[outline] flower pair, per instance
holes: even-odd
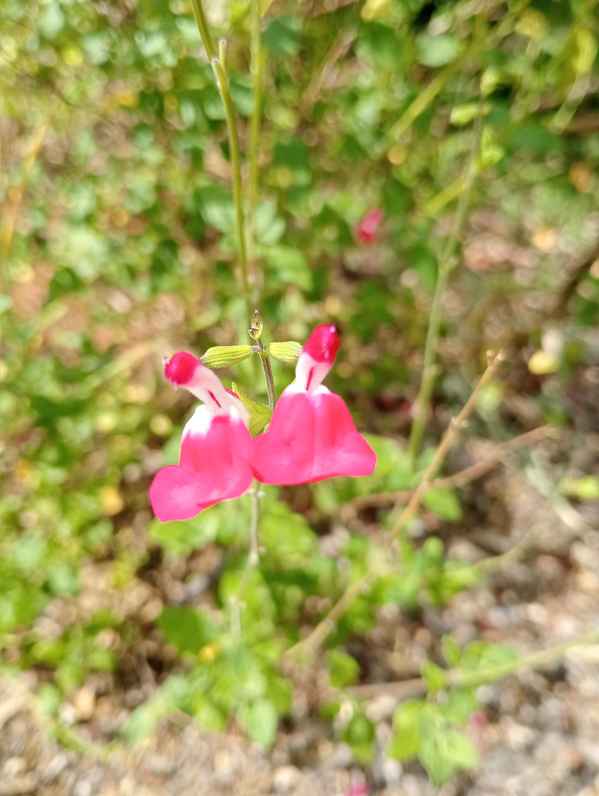
[[[156,475],[150,488],[150,499],[155,515],[162,521],[189,519],[204,509],[223,500],[237,497],[245,493],[254,479],[267,484],[290,485],[314,482],[337,476],[368,476],[376,465],[376,456],[366,441],[357,431],[347,407],[341,397],[323,387],[322,382],[332,367],[339,347],[339,334],[333,325],[320,325],[313,330],[299,357],[294,381],[286,388],[277,402],[267,431],[252,439],[248,430],[248,413],[238,396],[224,387],[217,376],[192,354],[183,351],[173,355],[165,365],[165,377],[175,385],[184,387],[204,403],[195,412],[183,429],[179,464],[162,468]]]

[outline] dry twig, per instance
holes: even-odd
[[[439,488],[462,487],[482,477],[499,465],[503,463],[506,456],[516,449],[538,442],[548,437],[559,435],[559,430],[552,426],[545,425],[538,427],[497,445],[491,455],[451,475],[435,479],[430,483],[429,488]],[[361,495],[348,502],[341,510],[341,518],[349,523],[362,509],[384,507],[390,504],[408,501],[413,495],[415,490],[394,490],[368,495]]]

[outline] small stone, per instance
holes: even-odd
[[[279,768],[274,771],[272,782],[274,790],[278,792],[285,793],[290,791],[297,784],[300,777],[300,771],[294,766],[287,765]]]
[[[76,784],[73,790],[73,796],[91,796],[92,792],[92,786],[90,782],[86,780],[82,780]]]
[[[390,694],[382,694],[379,696],[374,698],[368,705],[366,709],[366,714],[369,719],[375,723],[377,723],[392,716],[398,701]]]
[[[3,773],[10,778],[14,778],[21,774],[26,770],[27,766],[25,759],[21,757],[9,757],[5,762],[3,766]]]
[[[73,701],[76,717],[78,721],[87,721],[93,717],[96,700],[94,690],[84,686],[77,691],[74,697]]]
[[[535,733],[530,727],[514,722],[510,722],[506,728],[506,738],[512,749],[523,749],[530,745],[535,740]]]
[[[217,752],[214,757],[214,769],[215,779],[220,783],[224,785],[230,784],[233,780],[235,771],[235,766],[233,756],[228,752],[223,750]]]
[[[175,768],[175,762],[164,756],[156,755],[151,755],[148,760],[147,767],[152,773],[161,776],[166,776],[172,774]]]
[[[59,777],[68,765],[69,761],[67,755],[63,754],[59,754],[53,758],[48,764],[44,772],[43,777],[45,783],[50,783]]]
[[[377,761],[374,768],[376,778],[389,786],[397,784],[400,780],[402,776],[403,770],[400,762],[391,758],[384,757]]]

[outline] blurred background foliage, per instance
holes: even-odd
[[[224,505],[189,523],[164,525],[151,521],[146,487],[157,468],[174,455],[189,401],[163,385],[159,358],[181,347],[196,350],[243,340],[244,308],[236,278],[232,202],[223,109],[186,0],[3,0],[0,36],[0,256],[0,411],[2,416],[0,526],[0,647],[7,667],[35,670],[51,705],[58,705],[95,674],[111,672],[113,689],[137,687],[129,737],[176,704],[194,713],[209,727],[224,727],[231,711],[254,738],[267,745],[290,704],[289,686],[276,669],[280,651],[377,552],[370,536],[346,531],[338,545],[339,508],[358,495],[413,487],[416,475],[402,447],[419,381],[428,314],[441,252],[473,168],[470,208],[446,300],[429,443],[481,369],[486,349],[502,346],[510,353],[504,381],[487,389],[473,430],[497,440],[549,420],[581,433],[596,429],[597,382],[585,376],[598,354],[592,332],[599,316],[599,118],[598,19],[594,0],[386,0],[264,3],[263,40],[267,57],[259,203],[253,220],[267,337],[302,340],[313,323],[330,318],[344,330],[342,354],[329,382],[350,401],[363,428],[374,434],[381,464],[375,476],[358,482],[331,482],[266,500],[262,569],[244,581],[243,646],[220,632],[240,589],[247,507]],[[391,600],[409,611],[446,600],[476,577],[445,559],[440,541],[404,550],[411,574],[400,583],[380,581],[375,591],[357,601],[339,626],[329,666],[338,686],[356,680],[355,662],[343,650],[343,639],[372,627],[378,605]],[[232,0],[207,9],[217,32],[228,37],[232,93],[245,143],[252,104],[248,40],[248,2]],[[449,489],[428,493],[427,506],[440,523],[460,521],[463,511],[457,493]],[[424,750],[438,779],[473,760],[458,738],[449,753]],[[384,209],[384,225],[372,246],[361,245],[353,232],[363,213],[376,206]],[[373,732],[359,711],[343,731],[360,759],[367,760]],[[419,748],[410,723],[420,708],[410,708],[397,723],[398,757]],[[569,495],[596,496],[597,481],[569,479]],[[178,657],[194,661],[187,679],[166,679]],[[259,396],[250,369],[231,376]],[[274,363],[278,389],[292,377],[290,367]],[[427,714],[426,721],[445,732],[453,717]]]

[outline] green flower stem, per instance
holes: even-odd
[[[260,556],[259,541],[260,510],[261,506],[260,503],[262,495],[259,482],[254,482],[251,493],[251,510],[250,533],[250,545],[248,563],[248,567],[254,567],[258,565]]]
[[[473,186],[478,172],[478,156],[480,148],[480,135],[481,127],[480,123],[474,136],[465,187],[460,196],[452,233],[448,239],[441,256],[429,318],[425,346],[420,388],[414,405],[415,415],[409,442],[409,453],[414,464],[419,453],[426,424],[429,418],[431,397],[438,369],[435,362],[441,326],[441,307],[448,279],[457,262],[456,253],[464,228],[471,199]]]
[[[229,79],[226,66],[226,41],[219,40],[218,53],[215,47],[202,4],[202,0],[192,0],[194,14],[201,39],[211,64],[224,108],[228,135],[235,213],[235,225],[242,286],[248,319],[251,314],[252,299],[247,251],[245,219],[242,185],[240,146],[236,114],[230,91]]]
[[[219,42],[219,58],[213,58],[211,62],[225,111],[229,142],[233,189],[233,198],[235,210],[235,224],[242,284],[248,318],[250,317],[252,304],[246,237],[245,217],[243,197],[239,137],[234,106],[230,92],[229,80],[225,63],[226,50],[224,41]]]
[[[273,410],[276,398],[275,391],[273,374],[269,355],[259,339],[256,343],[262,367],[266,385],[269,409]]]
[[[261,39],[261,23],[260,0],[251,0],[251,73],[253,80],[253,107],[250,121],[249,142],[249,171],[248,194],[248,205],[252,213],[250,226],[253,233],[254,223],[254,217],[258,202],[259,192],[259,151],[261,124],[265,57]],[[252,250],[256,241],[252,240]]]
[[[197,26],[199,30],[202,41],[210,62],[217,56],[216,50],[202,4],[202,0],[192,0],[192,7]]]

